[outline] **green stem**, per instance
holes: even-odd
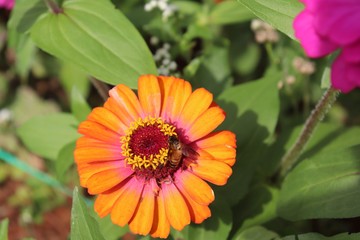
[[[90,80],[93,85],[98,92],[99,94],[105,102],[108,99],[109,95],[109,93],[108,93],[110,89],[109,88],[106,84],[96,79],[97,78],[90,77]]]
[[[52,12],[56,14],[63,13],[63,8],[62,10],[59,6],[55,1],[51,0],[44,0],[45,3]]]
[[[4,151],[5,150],[0,149],[0,160],[2,160],[11,165],[25,172],[52,187],[57,189],[66,195],[70,197],[72,197],[72,190],[64,186],[59,182],[55,179],[49,175],[34,168],[27,164],[8,152]]]
[[[309,116],[299,136],[296,141],[288,151],[283,157],[281,161],[280,177],[283,178],[292,167],[296,164],[298,160],[300,155],[305,147],[306,144],[309,140],[315,129],[318,124],[323,118],[335,101],[337,97],[339,92],[333,88],[329,88],[325,93]]]

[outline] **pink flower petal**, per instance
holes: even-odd
[[[313,15],[307,10],[305,10],[296,17],[294,21],[293,26],[295,30],[295,34],[296,38],[298,38],[306,53],[310,57],[321,57],[326,55],[334,51],[338,47],[337,45],[318,35],[313,25]]]
[[[360,86],[360,63],[354,64],[347,62],[346,61],[343,53],[341,53],[334,62],[332,66],[331,76],[332,86],[337,89],[344,93],[347,93],[354,89],[355,87]]]
[[[350,44],[355,41],[360,40],[360,0],[319,0],[313,2],[317,2],[316,8],[313,13],[314,15],[313,23],[317,33],[331,41],[337,44],[344,45]]]

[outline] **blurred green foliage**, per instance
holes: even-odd
[[[88,114],[91,108],[103,103],[89,79],[94,77],[110,85],[124,83],[135,89],[138,75],[144,73],[155,73],[179,76],[191,82],[194,88],[204,87],[213,93],[217,103],[227,112],[227,118],[221,128],[233,131],[237,136],[238,153],[232,176],[225,187],[215,187],[216,201],[211,205],[212,217],[199,225],[189,225],[181,233],[173,230],[169,239],[287,239],[356,239],[360,234],[341,233],[360,231],[359,172],[359,138],[360,110],[354,107],[360,100],[359,89],[341,97],[318,128],[301,157],[301,163],[281,183],[277,177],[281,157],[294,141],[304,121],[322,94],[321,86],[328,86],[331,59],[308,60],[293,35],[292,20],[303,7],[297,0],[284,0],[194,1],[171,0],[167,2],[176,9],[168,16],[158,8],[148,10],[145,5],[150,1],[134,0],[75,0],[55,1],[67,14],[53,14],[42,0],[18,0],[12,12],[0,9],[0,148],[15,155],[29,166],[45,171],[67,187],[78,185],[78,178],[74,170],[73,148],[77,137],[76,127]],[[46,180],[36,180],[30,170],[19,171],[5,163],[0,164],[0,183],[15,181],[21,183],[5,202],[19,207],[28,222],[40,222],[42,214],[63,203],[66,197],[46,184]],[[128,232],[128,228],[113,226],[109,218],[100,219],[93,211],[92,200],[86,199],[76,187],[74,191],[70,237],[74,239],[116,239]],[[5,236],[8,223],[5,219],[0,225],[0,239]],[[328,238],[322,235],[337,235]],[[318,232],[297,235],[304,232]]]

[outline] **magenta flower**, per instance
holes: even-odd
[[[306,53],[310,57],[322,57],[335,51],[341,49],[339,54],[333,63],[331,73],[332,86],[346,93],[360,86],[360,8],[360,0],[299,0],[305,4],[305,9],[295,18],[294,22],[295,36],[298,38]]]
[[[5,8],[9,10],[11,10],[13,8],[15,0],[0,0],[0,8]]]

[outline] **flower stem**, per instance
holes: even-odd
[[[281,161],[280,177],[283,178],[292,167],[296,164],[298,160],[300,155],[305,147],[306,144],[309,140],[319,122],[320,122],[331,107],[335,101],[338,95],[339,91],[331,87],[327,90],[318,103],[315,108],[311,113],[306,122],[301,132],[296,141],[288,151],[283,157]]]
[[[109,88],[106,84],[100,81],[95,78],[92,77],[90,78],[91,82],[98,92],[99,94],[105,102],[108,99],[109,95],[109,93],[108,93],[110,89]]]
[[[63,9],[61,9],[57,3],[53,0],[44,0],[45,4],[49,7],[47,8],[50,8],[52,12],[56,14],[63,13]]]

